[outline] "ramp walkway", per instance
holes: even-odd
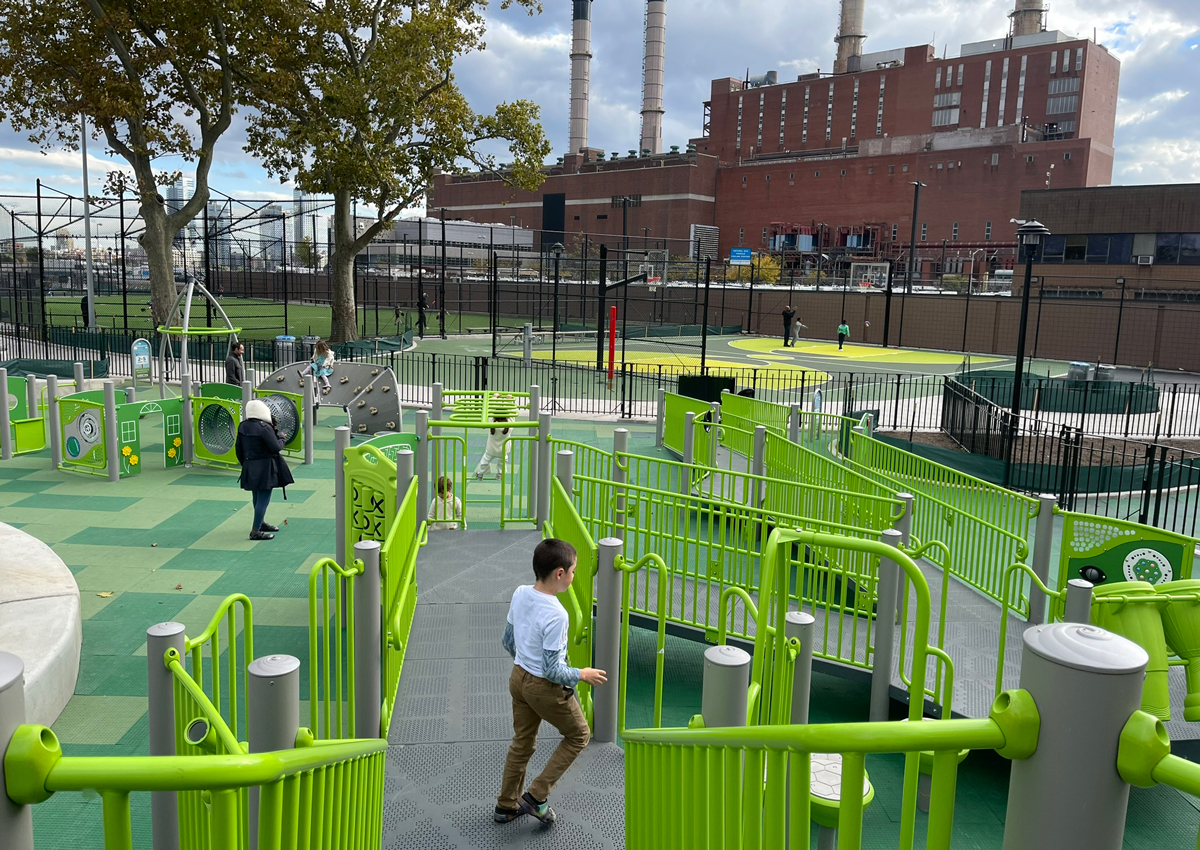
[[[527,816],[505,825],[493,822],[492,813],[512,730],[508,680],[513,663],[500,644],[511,594],[516,585],[532,583],[531,556],[542,535],[534,530],[432,531],[416,562],[420,591],[389,739],[384,803],[383,846],[387,850],[427,850],[516,847],[543,850],[625,847],[624,756],[618,745],[590,743],[550,797],[559,818],[550,828]],[[527,776],[530,780],[542,769],[561,737],[553,727],[543,724]]]

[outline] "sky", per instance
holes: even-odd
[[[1047,24],[1072,36],[1095,37],[1121,60],[1114,184],[1200,182],[1200,2],[1196,0],[1053,0]],[[701,131],[702,104],[714,78],[778,71],[781,79],[833,66],[838,0],[801,4],[788,0],[676,0],[668,3],[663,144],[684,146]],[[497,1],[488,9],[487,50],[464,58],[456,65],[456,81],[477,111],[490,111],[498,102],[526,97],[541,105],[543,127],[554,148],[550,162],[567,147],[571,0],[544,0],[544,13],[531,17],[519,9],[501,10]],[[593,11],[589,144],[624,153],[639,146],[644,3],[637,0],[594,0]],[[866,0],[864,53],[928,43],[954,57],[962,43],[1004,36],[1013,0]],[[80,154],[62,151],[41,152],[5,123],[0,124],[0,195],[33,194],[36,179],[64,193],[81,193]],[[291,187],[269,177],[253,157],[243,151],[244,125],[238,119],[218,144],[211,180],[213,188],[238,198],[291,199]],[[106,173],[118,165],[97,141],[89,148],[90,191],[98,194]],[[165,170],[184,166],[166,161]]]

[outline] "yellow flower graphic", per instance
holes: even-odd
[[[173,448],[169,448],[167,453],[169,458],[173,458],[177,455],[176,449],[172,447]]]
[[[138,455],[132,455],[129,460],[131,466],[136,466],[139,461]]]
[[[180,437],[176,437],[175,439],[174,437],[173,445],[177,448],[181,446],[181,439]]]
[[[125,457],[129,457],[132,453],[132,448],[127,445],[122,448],[122,453]]]

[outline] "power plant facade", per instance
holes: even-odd
[[[842,0],[835,70],[781,81],[774,71],[756,77],[715,79],[703,108],[703,134],[663,153],[660,140],[666,2],[651,0],[647,6],[642,133],[639,148],[625,156],[575,144],[575,75],[572,79],[572,151],[546,170],[547,180],[538,192],[516,192],[489,174],[440,175],[428,204],[458,218],[507,224],[517,217],[524,228],[549,231],[547,245],[575,232],[688,241],[698,226],[718,227],[721,254],[733,247],[787,251],[816,246],[892,257],[908,250],[912,228],[914,183],[922,183],[917,231],[919,243],[976,246],[1012,243],[1023,190],[1093,187],[1110,183],[1120,63],[1102,44],[1043,29],[1042,0],[1018,0],[1005,37],[962,45],[956,57],[939,56],[929,44],[864,54],[864,0]]]

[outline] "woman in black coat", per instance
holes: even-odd
[[[271,540],[279,528],[263,521],[271,499],[271,491],[275,488],[284,488],[294,482],[291,472],[281,455],[284,445],[275,428],[271,411],[263,401],[255,399],[247,402],[244,421],[239,426],[235,448],[237,457],[242,466],[240,481],[241,488],[251,492],[254,509],[253,525],[249,537],[253,540]],[[286,501],[286,488],[283,495]]]

